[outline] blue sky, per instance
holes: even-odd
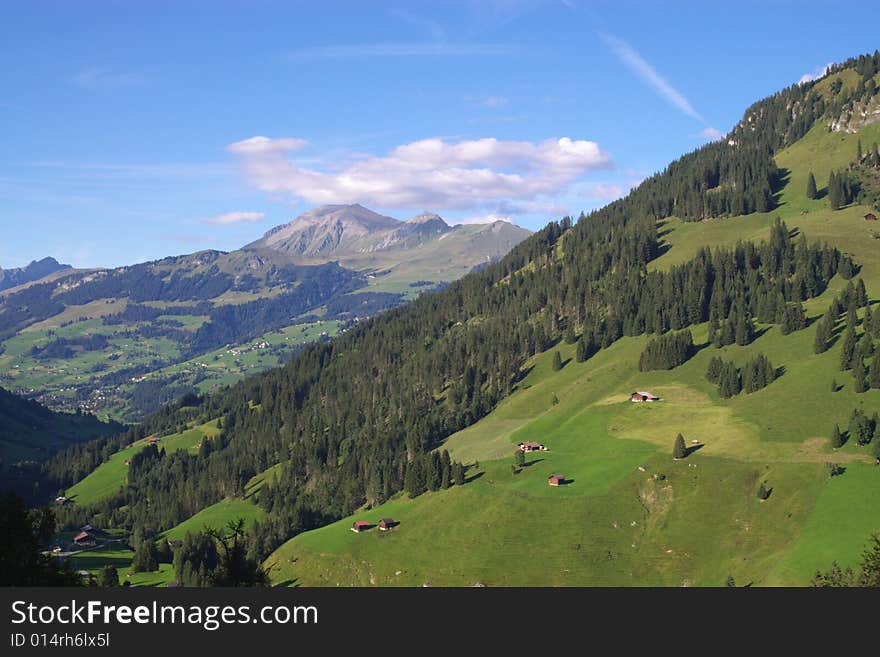
[[[429,209],[454,222],[507,218],[534,230],[553,218],[601,206],[668,162],[731,128],[749,104],[835,61],[880,47],[878,20],[865,10],[857,20],[831,2],[588,2],[584,1],[386,2],[46,2],[1,2],[0,120],[3,147],[0,156],[0,267],[15,267],[49,254],[76,266],[115,266],[208,248],[235,249],[311,207],[327,202],[358,202],[401,219]]]

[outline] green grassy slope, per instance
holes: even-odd
[[[813,354],[814,327],[784,336],[772,325],[751,345],[701,349],[689,362],[671,371],[640,373],[636,363],[647,338],[624,338],[583,364],[574,362],[572,345],[556,346],[567,363],[560,372],[552,372],[552,350],[536,357],[526,378],[490,415],[449,439],[445,446],[455,458],[478,466],[469,467],[470,484],[409,499],[401,495],[381,506],[292,539],[267,559],[275,583],[302,585],[546,585],[722,585],[729,574],[741,585],[807,585],[813,573],[837,558],[843,565],[855,564],[870,532],[879,530],[880,467],[874,467],[869,448],[850,444],[833,451],[826,440],[835,421],[845,427],[853,407],[880,411],[880,389],[856,395],[850,374],[838,371],[840,341],[824,354]],[[691,258],[698,248],[765,237],[777,215],[810,239],[829,241],[854,257],[873,301],[880,297],[880,243],[862,217],[866,209],[855,205],[833,213],[824,201],[805,198],[806,178],[811,169],[822,187],[829,171],[853,159],[857,135],[843,135],[816,128],[776,159],[790,173],[777,210],[766,214],[690,224],[669,218],[662,227],[669,250],[652,265],[664,268]],[[741,364],[761,352],[785,372],[765,390],[723,401],[703,375],[713,355]],[[525,438],[544,442],[551,451],[527,456],[528,466],[516,475],[511,470],[514,445]],[[375,521],[389,515],[401,522],[392,532],[349,532],[353,519]],[[827,292],[805,305],[809,319],[818,318],[846,282],[836,278]],[[672,442],[678,432],[702,445],[683,461],[671,460]],[[627,399],[632,390],[652,390],[664,400],[653,404],[632,404]],[[547,475],[561,471],[573,481],[560,489],[547,486]],[[844,475],[828,480],[823,463],[840,462],[846,469]],[[878,140],[880,123],[861,131],[862,144]],[[707,326],[692,329],[698,346],[706,342]],[[765,502],[755,495],[762,481],[773,491]],[[843,388],[831,393],[832,378]]]
[[[66,495],[76,503],[82,505],[88,505],[114,494],[124,486],[127,479],[127,466],[125,462],[148,445],[148,440],[144,439],[136,442],[118,451],[83,479],[67,490]],[[181,433],[172,434],[161,438],[157,445],[169,453],[181,449],[197,450],[197,445],[204,439],[218,435],[217,421],[213,420],[204,424],[193,427]]]
[[[245,520],[246,527],[250,525],[256,520],[265,516],[263,509],[248,501],[233,499],[227,499],[206,508],[173,528],[163,533],[161,537],[170,540],[182,540],[188,532],[195,533],[203,531],[207,528],[218,530],[224,529],[230,521],[235,521],[241,518]]]

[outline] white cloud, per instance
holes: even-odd
[[[289,138],[272,139],[262,136],[255,136],[250,138],[233,143],[228,146],[228,151],[238,154],[256,154],[278,152],[290,152],[300,150],[307,145],[307,141],[301,139]]]
[[[231,212],[203,219],[204,223],[219,225],[226,225],[240,223],[250,223],[262,221],[265,217],[265,213],[259,212],[248,212],[238,211],[236,212]]]
[[[494,108],[501,107],[507,105],[509,101],[507,98],[500,96],[489,96],[480,102],[484,106],[490,108]]]
[[[588,172],[611,167],[611,158],[593,141],[575,140],[565,137],[537,142],[500,140],[493,138],[453,141],[442,138],[429,138],[400,145],[384,155],[365,155],[354,161],[323,170],[308,168],[290,159],[289,154],[302,148],[305,140],[292,138],[278,139],[256,137],[231,144],[228,149],[240,157],[246,175],[258,189],[273,194],[287,194],[316,204],[339,203],[361,203],[386,208],[430,207],[437,210],[497,209],[498,204],[551,199]]]
[[[720,131],[713,127],[706,127],[696,135],[697,137],[712,141],[718,140],[724,137],[724,133],[720,132]]]
[[[661,96],[684,113],[701,122],[706,123],[703,118],[686,98],[677,90],[627,43],[621,39],[605,34],[600,34],[601,38],[609,45],[616,56],[635,73],[657,92]]]
[[[828,71],[832,65],[832,63],[829,63],[824,66],[817,67],[813,72],[809,72],[802,75],[798,82],[799,84],[803,84],[820,78],[824,76]]]

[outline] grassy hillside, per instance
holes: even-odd
[[[760,326],[761,335],[751,345],[717,348],[707,345],[707,325],[693,327],[698,353],[687,363],[670,371],[638,372],[638,357],[648,338],[623,338],[584,363],[574,362],[574,346],[562,344],[534,358],[527,378],[490,415],[446,441],[453,458],[469,463],[469,484],[409,499],[401,495],[380,506],[294,538],[267,559],[275,583],[294,585],[609,585],[722,585],[730,575],[741,585],[806,585],[817,569],[826,569],[835,558],[845,565],[855,564],[870,532],[880,530],[880,518],[875,511],[880,489],[880,475],[868,448],[850,442],[833,451],[826,440],[835,421],[845,428],[852,409],[880,410],[880,389],[856,395],[850,373],[839,372],[840,339],[823,355],[813,354],[813,324],[784,337],[777,326]],[[811,169],[822,188],[831,168],[840,168],[854,157],[857,137],[869,144],[878,139],[880,123],[853,135],[828,132],[821,125],[776,158],[788,174],[777,209],[770,213],[692,223],[669,219],[661,226],[668,251],[651,265],[662,269],[691,258],[699,248],[762,239],[777,216],[812,240],[828,241],[856,259],[874,305],[880,297],[880,244],[858,205],[832,213],[826,199],[806,200],[806,179]],[[783,374],[767,388],[725,400],[704,377],[709,359],[716,354],[739,365],[762,352]],[[846,282],[836,277],[824,294],[804,305],[811,323],[819,318]],[[524,439],[545,443],[550,451],[527,455],[527,465],[518,474],[512,470],[514,445]],[[388,515],[401,522],[391,532],[349,532],[355,518],[375,522]],[[671,459],[673,440],[680,431],[693,450],[684,461]],[[632,390],[650,390],[663,399],[650,405],[628,402]],[[571,482],[556,489],[547,485],[548,474],[562,472]],[[842,464],[846,472],[829,480],[823,465],[830,461]],[[556,373],[550,365],[557,348],[566,364]],[[761,482],[772,490],[767,501],[756,497]],[[832,379],[842,387],[832,393]]]
[[[150,444],[148,439],[142,439],[118,451],[83,479],[67,490],[66,494],[72,501],[83,506],[92,504],[115,493],[124,486],[127,479],[127,468],[126,461]],[[199,443],[204,439],[210,439],[218,434],[217,421],[215,420],[191,428],[181,433],[177,433],[162,437],[156,445],[170,453],[179,449],[196,450]]]
[[[244,519],[247,527],[255,520],[265,516],[263,509],[248,501],[233,499],[227,499],[204,509],[190,518],[162,534],[161,537],[170,540],[182,540],[188,532],[195,533],[210,529],[222,530],[232,521]]]

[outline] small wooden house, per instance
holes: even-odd
[[[76,545],[82,547],[92,547],[96,545],[97,541],[95,537],[87,531],[82,531],[74,537],[73,542]]]
[[[658,401],[660,398],[656,396],[651,393],[643,391],[639,391],[631,393],[631,402],[651,402]]]
[[[548,479],[548,485],[553,486],[559,486],[565,482],[565,476],[561,474],[552,474]]]
[[[380,531],[386,531],[391,529],[399,523],[390,518],[383,518],[379,523],[378,527]]]
[[[365,521],[354,521],[352,528],[351,528],[355,533],[359,533],[368,529],[372,526],[369,522]]]
[[[68,498],[65,496],[59,496],[55,498],[55,504],[60,506],[65,504],[68,502]]]
[[[524,452],[543,451],[548,451],[545,445],[538,443],[534,441],[526,441],[518,444],[519,449]]]
[[[872,213],[868,213],[864,215],[864,220],[867,221],[876,221],[877,219],[876,215]]]

